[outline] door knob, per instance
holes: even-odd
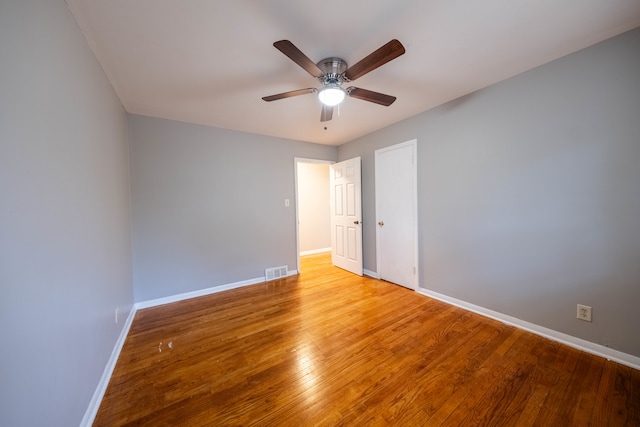
[[[384,226],[384,222],[383,221],[379,221],[378,224],[380,227]]]
[[[356,225],[358,225],[360,222],[357,220],[355,220],[354,223]]]

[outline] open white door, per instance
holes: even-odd
[[[363,276],[362,244],[361,205],[361,160],[359,156],[342,162],[331,165],[330,187],[331,209],[331,225],[332,261],[334,265],[361,276]]]
[[[407,142],[375,151],[375,177],[376,225],[377,273],[381,279],[416,290],[418,286],[417,255],[417,178],[415,157],[416,157],[416,140]]]

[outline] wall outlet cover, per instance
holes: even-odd
[[[592,307],[580,304],[577,304],[577,318],[584,321],[591,322],[592,320]]]

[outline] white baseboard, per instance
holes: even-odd
[[[372,271],[365,269],[363,269],[363,274],[370,277],[377,279],[380,279],[379,274],[378,276],[377,272]]]
[[[92,426],[107,388],[113,372],[135,316],[137,309],[135,305],[132,307],[123,327],[105,367],[102,375],[83,418],[80,424],[81,427],[88,427]]]
[[[139,302],[135,304],[136,309],[143,309],[180,301],[207,295],[251,285],[265,282],[265,277],[256,278],[208,288],[156,299]],[[292,276],[298,274],[298,270],[288,270],[286,277]]]
[[[419,288],[417,292],[421,294],[459,307],[504,323],[566,345],[619,363],[640,370],[640,357],[631,355],[560,332],[535,324],[495,311],[460,300],[422,288]]]
[[[261,283],[265,281],[265,277],[260,277],[258,278],[250,279],[233,283],[222,285],[170,296],[156,299],[139,302],[135,304],[137,309],[142,309],[171,303],[188,299],[207,295],[219,292],[233,289],[245,286]],[[290,275],[291,271],[287,273]]]
[[[103,398],[127,336],[131,326],[137,310],[148,308],[197,297],[246,286],[265,282],[265,278],[261,277],[205,289],[152,300],[145,301],[134,304],[128,316],[118,339],[114,347],[105,369],[83,418],[80,425],[82,427],[90,427],[93,423]],[[287,277],[299,274],[297,270],[288,270]]]
[[[331,252],[332,248],[330,247],[326,248],[324,248],[311,250],[303,251],[300,252],[300,256],[310,255],[315,254],[329,252]]]

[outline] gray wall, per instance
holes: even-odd
[[[144,301],[265,276],[264,268],[286,265],[293,271],[296,267],[294,157],[334,160],[337,155],[336,147],[287,140],[167,120],[134,115],[130,116],[133,204],[133,234],[135,301]],[[284,205],[284,198],[292,200],[289,208]]]
[[[0,426],[72,426],[80,424],[133,302],[130,239],[130,201],[126,115],[63,0],[11,0],[0,3],[0,334]],[[117,305],[122,319],[116,325],[114,315]]]
[[[363,163],[363,205],[365,269],[376,271],[373,153],[375,149],[418,138],[419,239],[421,287],[434,291],[637,356],[640,350],[640,217],[640,28],[530,71],[339,147],[339,160],[361,155]],[[576,303],[593,306],[593,324],[576,320]]]

